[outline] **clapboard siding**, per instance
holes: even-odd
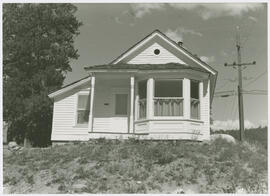
[[[151,126],[150,131],[150,133],[156,132],[155,133],[178,132],[183,132],[185,131],[184,124],[183,122],[175,121],[154,121],[149,125]]]
[[[133,64],[148,64],[146,63],[155,64],[160,64],[165,63],[163,64],[170,63],[179,63],[184,64],[186,63],[174,55],[166,49],[157,43],[155,43],[140,53],[128,62],[128,63]],[[161,50],[159,55],[154,54],[154,50],[157,49]]]
[[[111,128],[111,120],[108,118],[94,118],[93,129],[94,132],[110,132]]]
[[[93,132],[101,132],[124,133],[128,133],[128,129],[129,109],[130,106],[129,101],[130,87],[129,78],[127,77],[126,79],[108,80],[110,79],[104,80],[106,79],[100,80],[102,79],[97,78],[95,89],[94,102]],[[115,93],[120,93],[128,94],[128,112],[127,116],[120,117],[115,115]]]
[[[107,118],[94,118],[94,122],[93,129],[94,132],[104,132],[121,133],[127,133],[128,131],[128,118],[126,117],[118,118],[120,117],[113,117],[109,118],[109,117]]]
[[[135,133],[148,133],[148,123],[146,122],[137,122],[135,125]]]
[[[204,92],[203,90],[201,97],[202,95],[201,102],[201,120],[204,122],[202,130],[204,131],[204,139],[210,139],[210,95],[209,97],[210,91],[210,84],[209,80],[204,80],[202,84],[203,88]]]
[[[76,127],[75,124],[77,100],[78,93],[86,92],[83,88],[82,90],[75,93],[71,95],[69,95],[61,99],[54,102],[53,115],[52,133],[51,138],[52,141],[83,140],[87,140],[88,138],[88,129],[87,125],[84,127]]]

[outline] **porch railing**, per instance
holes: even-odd
[[[146,118],[146,99],[145,98],[143,99],[139,99],[139,119],[143,119]]]
[[[183,98],[181,97],[154,97],[154,115],[157,116],[183,116]]]
[[[191,109],[190,113],[192,114],[190,114],[192,119],[199,119],[200,117],[200,101],[197,99],[191,98]]]

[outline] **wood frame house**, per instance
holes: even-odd
[[[103,65],[86,66],[85,69],[89,74],[89,76],[64,87],[57,91],[50,94],[49,97],[53,99],[54,103],[53,119],[51,139],[53,142],[82,140],[85,141],[94,138],[122,138],[137,137],[141,139],[167,139],[176,140],[180,139],[197,140],[201,141],[210,139],[210,106],[213,98],[217,75],[217,71],[191,53],[180,44],[178,44],[170,39],[159,30],[155,30],[110,63]]]

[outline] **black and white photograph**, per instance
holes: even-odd
[[[262,1],[195,1],[147,1],[127,2],[107,1],[103,2],[85,1],[38,1],[22,2],[2,1],[1,6],[1,18],[2,100],[1,165],[2,181],[0,193],[7,194],[263,194],[268,194],[268,30],[268,1]]]

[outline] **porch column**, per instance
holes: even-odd
[[[203,102],[203,90],[204,86],[203,85],[203,81],[200,81],[199,84],[199,102],[200,100],[199,105],[199,120],[202,120],[202,115],[201,114],[203,110],[204,103]],[[209,110],[210,112],[210,107]],[[210,120],[210,115],[209,118]]]
[[[129,126],[130,126],[129,128],[129,132],[131,133],[133,132],[134,122],[134,83],[135,81],[134,76],[131,76],[130,79],[130,119],[129,123],[130,121]]]
[[[139,119],[139,97],[138,86],[138,82],[136,82],[135,85],[135,109],[134,107],[135,111],[135,121]]]
[[[95,81],[95,76],[92,76],[91,79],[91,92],[90,97],[91,95],[90,100],[89,117],[88,126],[89,132],[92,132],[93,130],[93,109],[94,97]]]
[[[184,78],[183,81],[183,89],[184,105],[183,103],[184,107],[183,110],[184,108],[183,114],[184,112],[184,118],[186,119],[190,119],[190,105],[191,107],[190,98],[190,79],[186,78]]]
[[[146,98],[147,102],[146,104],[147,106],[147,110],[146,117],[147,119],[151,119],[153,116],[153,102],[154,86],[154,80],[153,78],[149,78],[147,81],[147,100]]]

